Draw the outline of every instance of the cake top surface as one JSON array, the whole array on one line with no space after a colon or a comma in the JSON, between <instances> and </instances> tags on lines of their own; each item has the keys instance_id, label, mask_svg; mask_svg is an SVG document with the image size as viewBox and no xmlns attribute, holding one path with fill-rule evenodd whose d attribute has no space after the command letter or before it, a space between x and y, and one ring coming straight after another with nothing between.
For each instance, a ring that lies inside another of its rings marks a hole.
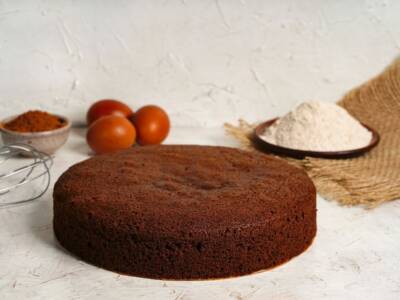
<instances>
[{"instance_id":1,"label":"cake top surface","mask_svg":"<svg viewBox=\"0 0 400 300\"><path fill-rule=\"evenodd\" d=\"M307 201L315 201L315 187L304 171L283 161L264 154L248 152L232 148L208 146L173 145L169 146L156 146L136 147L111 154L96 156L73 166L62 175L55 185L54 199L78 210L84 215L95 218L100 222L113 223L116 227L125 226L143 231L181 231L187 233L195 231L209 231L232 228L263 222L267 222L285 215L287 211L303 205Z\"/></svg>"}]
</instances>

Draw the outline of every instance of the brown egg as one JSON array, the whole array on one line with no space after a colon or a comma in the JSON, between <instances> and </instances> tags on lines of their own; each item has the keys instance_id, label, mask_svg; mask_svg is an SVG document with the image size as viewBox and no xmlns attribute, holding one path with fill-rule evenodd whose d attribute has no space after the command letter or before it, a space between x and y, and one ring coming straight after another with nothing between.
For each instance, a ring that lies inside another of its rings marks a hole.
<instances>
[{"instance_id":1,"label":"brown egg","mask_svg":"<svg viewBox=\"0 0 400 300\"><path fill-rule=\"evenodd\" d=\"M105 100L100 100L94 103L89 109L87 113L87 124L89 125L98 119L105 116L111 115L115 115L122 116L128 118L132 116L133 112L129 106L122 102L117 100L109 99L103 99Z\"/></svg>"},{"instance_id":2,"label":"brown egg","mask_svg":"<svg viewBox=\"0 0 400 300\"><path fill-rule=\"evenodd\" d=\"M153 105L148 105L139 109L133 116L132 120L136 128L138 140L138 143L142 145L149 145L160 144L167 136L169 132L170 127L170 123L169 118L167 114L164 110L157 106Z\"/></svg>"},{"instance_id":3,"label":"brown egg","mask_svg":"<svg viewBox=\"0 0 400 300\"><path fill-rule=\"evenodd\" d=\"M87 142L92 150L97 154L107 153L131 147L135 143L136 135L136 130L130 121L124 117L112 115L101 118L92 123L88 130L86 138L87 138Z\"/></svg>"}]
</instances>

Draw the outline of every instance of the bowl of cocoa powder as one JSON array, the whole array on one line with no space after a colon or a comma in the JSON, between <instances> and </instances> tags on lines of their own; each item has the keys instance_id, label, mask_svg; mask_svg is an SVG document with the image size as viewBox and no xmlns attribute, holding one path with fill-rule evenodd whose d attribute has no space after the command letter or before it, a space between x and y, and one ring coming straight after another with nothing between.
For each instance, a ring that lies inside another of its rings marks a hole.
<instances>
[{"instance_id":1,"label":"bowl of cocoa powder","mask_svg":"<svg viewBox=\"0 0 400 300\"><path fill-rule=\"evenodd\" d=\"M4 144L27 144L33 146L38 150L48 154L52 154L62 146L67 141L69 134L71 125L69 120L65 117L58 115L51 114L47 112L36 110L31 110L19 115L10 117L3 120L0 125L1 136Z\"/></svg>"}]
</instances>

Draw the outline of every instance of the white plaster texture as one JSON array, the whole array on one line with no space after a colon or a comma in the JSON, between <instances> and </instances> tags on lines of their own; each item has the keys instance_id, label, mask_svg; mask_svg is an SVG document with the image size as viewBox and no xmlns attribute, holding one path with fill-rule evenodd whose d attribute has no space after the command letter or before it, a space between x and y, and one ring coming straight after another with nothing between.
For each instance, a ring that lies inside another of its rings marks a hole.
<instances>
[{"instance_id":1,"label":"white plaster texture","mask_svg":"<svg viewBox=\"0 0 400 300\"><path fill-rule=\"evenodd\" d=\"M284 114L297 103L307 100L336 101L348 90L378 73L397 56L400 48L400 2L395 0L339 1L310 0L304 1L221 0L113 1L80 1L66 0L52 1L0 0L0 118L32 108L38 108L66 114L75 121L82 121L87 107L95 100L107 97L122 99L136 109L147 103L157 103L169 111L174 126L219 126L226 121L233 122L242 117L250 121L262 120Z\"/></svg>"}]
</instances>

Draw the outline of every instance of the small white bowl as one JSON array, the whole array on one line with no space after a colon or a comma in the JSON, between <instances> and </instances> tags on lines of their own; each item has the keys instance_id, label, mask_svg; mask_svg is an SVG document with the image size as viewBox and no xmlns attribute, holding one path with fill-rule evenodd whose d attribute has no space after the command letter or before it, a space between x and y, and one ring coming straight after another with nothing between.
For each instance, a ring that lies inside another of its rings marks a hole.
<instances>
[{"instance_id":1,"label":"small white bowl","mask_svg":"<svg viewBox=\"0 0 400 300\"><path fill-rule=\"evenodd\" d=\"M57 150L63 145L65 144L68 138L71 126L70 121L65 117L58 115L54 115L65 122L65 126L53 130L37 132L22 132L12 131L7 129L2 125L0 127L1 136L4 144L26 144L31 146L44 153L49 154L53 154ZM3 120L1 124L4 124L12 120L18 116L13 116Z\"/></svg>"}]
</instances>

